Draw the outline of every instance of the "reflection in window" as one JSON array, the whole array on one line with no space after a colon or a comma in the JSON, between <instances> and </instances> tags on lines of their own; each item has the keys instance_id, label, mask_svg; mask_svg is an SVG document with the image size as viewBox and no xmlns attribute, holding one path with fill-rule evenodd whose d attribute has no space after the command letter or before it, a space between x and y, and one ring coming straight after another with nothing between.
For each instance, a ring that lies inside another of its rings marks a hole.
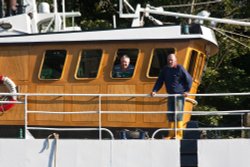
<instances>
[{"instance_id":1,"label":"reflection in window","mask_svg":"<svg viewBox=\"0 0 250 167\"><path fill-rule=\"evenodd\" d=\"M64 65L66 57L66 50L47 50L44 57L42 67L40 74L40 79L60 79L62 74L62 72Z\"/></svg>"},{"instance_id":2,"label":"reflection in window","mask_svg":"<svg viewBox=\"0 0 250 167\"><path fill-rule=\"evenodd\" d=\"M100 49L92 49L88 50L83 50L81 55L80 57L80 61L78 62L77 77L78 78L96 78L98 73L99 68L102 56L102 50Z\"/></svg>"},{"instance_id":3,"label":"reflection in window","mask_svg":"<svg viewBox=\"0 0 250 167\"><path fill-rule=\"evenodd\" d=\"M133 76L134 72L134 67L135 67L138 56L139 50L137 49L119 49L117 52L116 60L115 61L112 72L112 77L115 78L131 78ZM124 56L128 57L129 60L130 58L130 62L125 70L122 66L121 63L121 58Z\"/></svg>"},{"instance_id":4,"label":"reflection in window","mask_svg":"<svg viewBox=\"0 0 250 167\"><path fill-rule=\"evenodd\" d=\"M167 56L172 53L175 53L175 49L173 48L156 48L158 49L154 49L153 56L149 72L149 77L158 77L159 74L161 69L166 65L167 65Z\"/></svg>"},{"instance_id":5,"label":"reflection in window","mask_svg":"<svg viewBox=\"0 0 250 167\"><path fill-rule=\"evenodd\" d=\"M198 55L198 52L193 50L192 50L189 64L188 69L189 74L193 77L194 77L194 75L195 67Z\"/></svg>"}]
</instances>

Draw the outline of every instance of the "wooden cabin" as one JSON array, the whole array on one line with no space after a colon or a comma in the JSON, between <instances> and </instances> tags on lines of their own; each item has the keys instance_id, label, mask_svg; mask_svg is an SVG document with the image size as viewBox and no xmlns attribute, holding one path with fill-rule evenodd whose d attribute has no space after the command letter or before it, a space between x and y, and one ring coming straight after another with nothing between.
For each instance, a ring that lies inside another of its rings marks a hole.
<instances>
[{"instance_id":1,"label":"wooden cabin","mask_svg":"<svg viewBox=\"0 0 250 167\"><path fill-rule=\"evenodd\" d=\"M196 93L199 86L206 62L209 56L214 55L217 51L216 42L210 29L196 25L194 32L189 34L182 33L180 26L141 28L109 30L103 31L78 32L72 33L39 34L24 36L15 36L6 38L0 37L0 74L11 78L17 86L18 93L37 94L42 94L46 93L53 94L115 94L119 95L126 94L148 94L151 92L160 70L166 63L166 59L169 53L174 53L177 55L178 63L183 65L193 77L192 94ZM93 95L89 96L59 96L28 96L27 110L34 111L71 112L89 111L89 114L36 114L32 113L28 114L28 125L33 126L64 126L98 127L100 118L102 127L121 127L158 128L167 127L166 114L162 113L158 114L120 114L104 113L99 117L98 111L119 111L124 112L157 111L167 111L167 98L149 97L102 97L101 102L101 110L98 96ZM24 125L25 109L25 104L16 104L12 109L2 113L0 117L0 125ZM126 53L131 59L131 63L135 68L132 77L126 78L114 78L112 75L113 67L119 62L119 58ZM187 100L185 106L185 111L192 111L193 104ZM18 101L24 102L25 96L20 94ZM5 86L1 84L1 92L8 92ZM185 122L189 121L191 114L185 114ZM165 94L165 88L162 88L159 94ZM189 30L193 30L192 26ZM112 36L106 37L111 34Z\"/></svg>"}]
</instances>

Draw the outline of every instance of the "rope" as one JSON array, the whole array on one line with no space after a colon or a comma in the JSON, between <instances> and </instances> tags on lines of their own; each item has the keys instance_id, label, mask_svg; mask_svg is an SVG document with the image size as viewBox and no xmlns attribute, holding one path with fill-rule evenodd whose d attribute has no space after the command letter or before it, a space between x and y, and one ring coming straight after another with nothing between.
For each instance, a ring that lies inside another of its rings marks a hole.
<instances>
[{"instance_id":1,"label":"rope","mask_svg":"<svg viewBox=\"0 0 250 167\"><path fill-rule=\"evenodd\" d=\"M53 133L49 135L46 139L46 149L49 149L49 139L53 137L55 140L55 144L53 152L54 158L53 156L54 162L54 167L56 167L56 163L57 153L57 141L59 138L59 134L55 133Z\"/></svg>"}]
</instances>

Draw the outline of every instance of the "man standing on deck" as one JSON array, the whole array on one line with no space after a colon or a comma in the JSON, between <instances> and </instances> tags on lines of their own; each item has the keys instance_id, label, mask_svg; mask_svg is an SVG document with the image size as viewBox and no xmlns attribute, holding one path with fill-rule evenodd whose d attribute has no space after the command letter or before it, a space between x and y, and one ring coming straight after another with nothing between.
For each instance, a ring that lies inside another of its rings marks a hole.
<instances>
[{"instance_id":1,"label":"man standing on deck","mask_svg":"<svg viewBox=\"0 0 250 167\"><path fill-rule=\"evenodd\" d=\"M165 85L167 93L172 94L182 94L182 96L177 96L176 99L176 103L175 101L175 97L173 96L168 97L168 102L167 106L169 111L182 111L184 110L184 106L185 98L188 94L191 88L192 84L192 78L189 73L185 70L183 66L177 64L177 59L174 53L167 56L167 66L164 67L161 71L157 80L151 93L151 97L152 96L156 95L156 92L161 89L161 88L164 82L166 84ZM174 113L169 113L167 114L168 122L168 127L170 128L174 128L175 126L175 117ZM182 128L183 126L183 114L181 113L182 114L177 114L177 128ZM168 137L165 139L170 139L175 137L174 135L174 131L170 129ZM182 139L182 132L180 129L177 133L177 134L176 138L181 139Z\"/></svg>"}]
</instances>

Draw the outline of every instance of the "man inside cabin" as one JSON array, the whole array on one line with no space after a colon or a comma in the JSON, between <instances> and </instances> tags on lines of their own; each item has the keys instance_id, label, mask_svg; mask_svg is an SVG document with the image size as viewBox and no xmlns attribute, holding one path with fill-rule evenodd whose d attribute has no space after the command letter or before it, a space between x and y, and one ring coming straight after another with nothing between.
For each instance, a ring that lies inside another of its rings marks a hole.
<instances>
[{"instance_id":1,"label":"man inside cabin","mask_svg":"<svg viewBox=\"0 0 250 167\"><path fill-rule=\"evenodd\" d=\"M5 0L1 2L1 3L5 2L6 6L5 16L7 17L8 16L16 15L17 11L17 5L18 7L17 0ZM3 8L3 3L2 6Z\"/></svg>"},{"instance_id":2,"label":"man inside cabin","mask_svg":"<svg viewBox=\"0 0 250 167\"><path fill-rule=\"evenodd\" d=\"M171 129L175 127L175 116L174 111L183 111L184 107L185 97L187 97L192 85L192 78L188 72L186 71L182 65L177 64L177 59L175 54L172 53L168 55L167 60L167 65L162 69L156 82L151 93L151 96L155 96L157 91L160 90L164 82L168 95L169 94L180 94L183 96L177 96L176 99L176 103L175 101L175 97L173 96L169 96L168 99L167 108L168 106L168 111L169 111L173 112L167 114L168 122L168 128L172 128ZM182 128L183 126L183 113L179 114L177 114L177 128ZM175 138L175 134L173 130L170 130L169 133L168 137L166 137L166 139L170 139ZM176 138L178 139L182 139L182 132L180 129L177 133Z\"/></svg>"},{"instance_id":3,"label":"man inside cabin","mask_svg":"<svg viewBox=\"0 0 250 167\"><path fill-rule=\"evenodd\" d=\"M134 70L134 66L130 64L130 57L126 56L128 55L123 55L120 59L120 64L114 66L113 72L112 73L112 77L115 78L128 78L132 77Z\"/></svg>"}]
</instances>

